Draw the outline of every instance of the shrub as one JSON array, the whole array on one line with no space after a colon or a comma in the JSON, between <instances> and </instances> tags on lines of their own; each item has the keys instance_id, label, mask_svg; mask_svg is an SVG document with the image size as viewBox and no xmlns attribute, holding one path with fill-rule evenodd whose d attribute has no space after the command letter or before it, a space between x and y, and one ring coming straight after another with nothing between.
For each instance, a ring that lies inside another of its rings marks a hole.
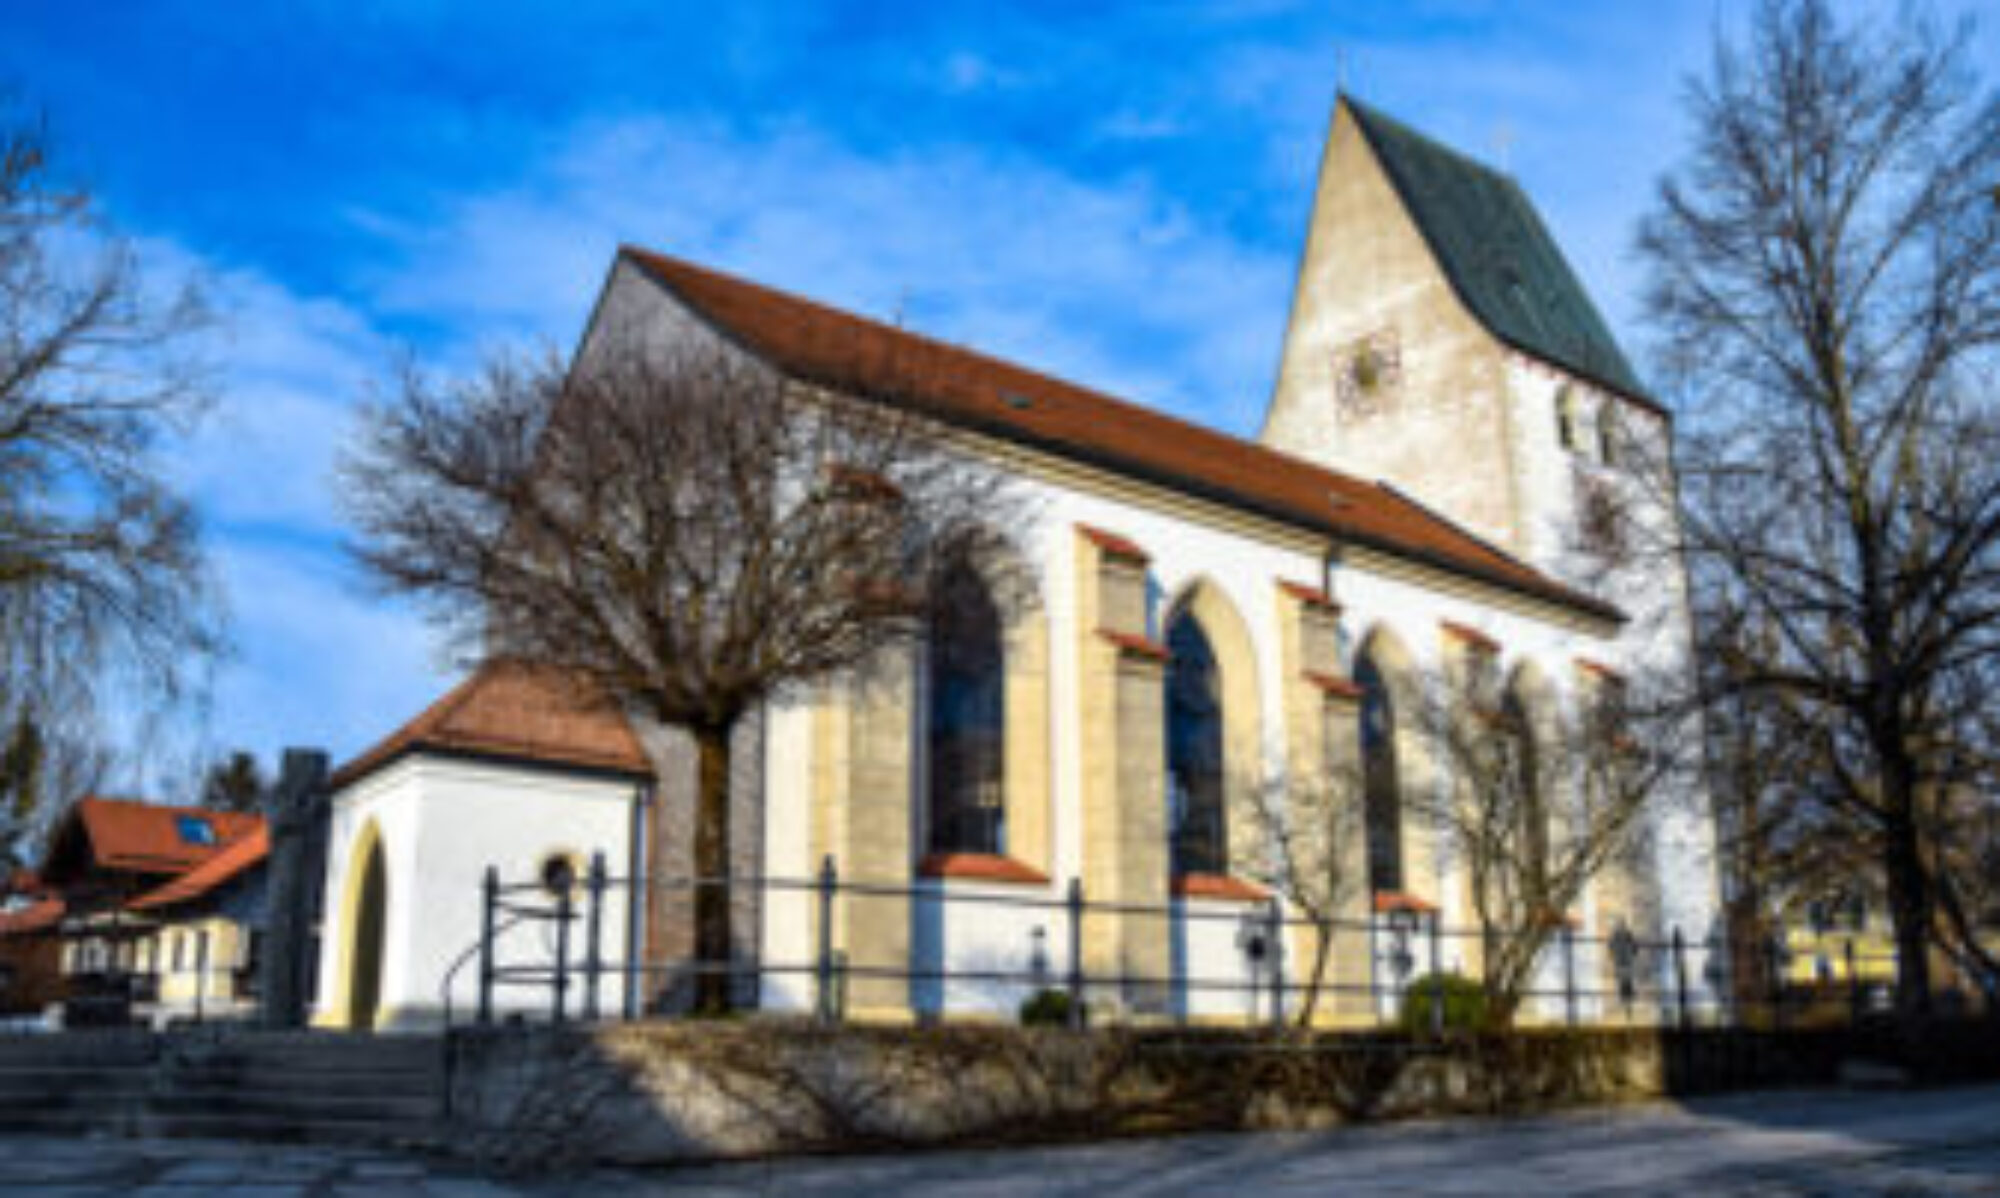
<instances>
[{"instance_id":1,"label":"shrub","mask_svg":"<svg viewBox=\"0 0 2000 1198\"><path fill-rule=\"evenodd\" d=\"M1422 976L1411 983L1404 993L1400 1014L1400 1027L1409 1032L1428 1032L1433 1026L1433 994L1441 991L1443 999L1443 1026L1445 1030L1480 1030L1488 1027L1490 1016L1489 1003L1483 987L1479 982L1455 973Z\"/></svg>"},{"instance_id":2,"label":"shrub","mask_svg":"<svg viewBox=\"0 0 2000 1198\"><path fill-rule=\"evenodd\" d=\"M1019 1022L1025 1026L1069 1026L1072 1004L1068 991L1042 988L1022 1001L1019 1008Z\"/></svg>"}]
</instances>

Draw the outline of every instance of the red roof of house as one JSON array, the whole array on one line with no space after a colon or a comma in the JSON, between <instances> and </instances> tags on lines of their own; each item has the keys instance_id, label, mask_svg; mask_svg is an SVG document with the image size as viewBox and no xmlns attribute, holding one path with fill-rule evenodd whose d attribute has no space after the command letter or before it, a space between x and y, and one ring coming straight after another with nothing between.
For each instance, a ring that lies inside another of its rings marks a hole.
<instances>
[{"instance_id":1,"label":"red roof of house","mask_svg":"<svg viewBox=\"0 0 2000 1198\"><path fill-rule=\"evenodd\" d=\"M421 750L579 768L645 777L653 770L625 714L602 692L572 672L515 661L496 660L488 663L400 729L333 773L333 785L343 787L410 753Z\"/></svg>"},{"instance_id":2,"label":"red roof of house","mask_svg":"<svg viewBox=\"0 0 2000 1198\"><path fill-rule=\"evenodd\" d=\"M228 845L205 861L164 885L141 896L128 904L132 910L143 910L161 908L203 897L247 871L262 864L268 857L270 848L268 827L261 823L249 834Z\"/></svg>"},{"instance_id":3,"label":"red roof of house","mask_svg":"<svg viewBox=\"0 0 2000 1198\"><path fill-rule=\"evenodd\" d=\"M59 896L48 895L16 911L0 913L0 937L29 934L46 931L57 927L66 912L66 904Z\"/></svg>"},{"instance_id":4,"label":"red roof of house","mask_svg":"<svg viewBox=\"0 0 2000 1198\"><path fill-rule=\"evenodd\" d=\"M264 827L261 815L158 805L136 800L91 796L78 800L68 817L81 831L97 868L138 873L177 874L204 862L227 846ZM198 839L187 834L196 824L207 828L206 839Z\"/></svg>"},{"instance_id":5,"label":"red roof of house","mask_svg":"<svg viewBox=\"0 0 2000 1198\"><path fill-rule=\"evenodd\" d=\"M883 397L910 404L960 427L1006 439L1232 506L1321 535L1420 562L1606 619L1622 619L1617 609L1543 575L1393 489L1328 470L1267 447L1180 420L1032 370L656 253L626 246L620 253L730 340L800 380L848 393Z\"/></svg>"}]
</instances>

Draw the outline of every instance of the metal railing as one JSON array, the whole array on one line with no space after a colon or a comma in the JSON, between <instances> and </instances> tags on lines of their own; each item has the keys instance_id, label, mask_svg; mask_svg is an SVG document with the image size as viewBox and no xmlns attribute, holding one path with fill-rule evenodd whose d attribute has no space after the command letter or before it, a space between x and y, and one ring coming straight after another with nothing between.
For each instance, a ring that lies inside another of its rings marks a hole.
<instances>
[{"instance_id":1,"label":"metal railing","mask_svg":"<svg viewBox=\"0 0 2000 1198\"><path fill-rule=\"evenodd\" d=\"M1288 912L1277 899L1180 899L1160 905L1091 900L1075 878L1062 888L922 879L892 883L845 879L829 856L815 877L665 878L639 882L610 875L600 854L580 878L507 883L490 867L483 881L475 1019L485 1025L501 1013L500 995L541 992L529 1001L510 1001L506 1015L589 1021L662 1013L661 995L702 976L727 975L738 1006L801 1013L829 1023L843 1018L856 987L897 987L916 1017L947 1019L974 1012L1012 1016L1027 999L1054 992L1071 1024L1139 1019L1284 1025L1299 1013L1310 985L1311 960L1295 958L1317 929L1332 938L1314 1002L1339 1022L1442 1032L1453 1019L1451 987L1423 979L1457 973L1479 985L1477 962L1491 957L1494 937L1481 929L1447 926L1433 913L1403 912L1319 922ZM1837 962L1816 962L1822 979L1802 982L1789 948L1776 938L1755 949L1669 927L1650 937L1624 926L1599 936L1566 925L1551 931L1519 996L1519 1022L1560 1025L1784 1028L1862 1022L1894 1007L1895 958L1846 938ZM754 895L760 928L786 917L804 921L810 934L785 938L811 947L788 956L765 943L731 961L655 960L606 948L606 925L612 914L657 909L665 897L692 905L698 889L727 884L736 903ZM932 925L932 942L899 953L838 935L847 907L887 901L893 918ZM1092 932L1122 920L1127 944L1154 945L1144 956L1165 968L1106 967ZM1031 923L1028 946L981 960L954 955L954 947L989 945ZM543 934L526 952L515 930L540 927ZM944 928L974 914L981 924L959 923L955 937ZM783 916L769 907L794 895Z\"/></svg>"}]
</instances>

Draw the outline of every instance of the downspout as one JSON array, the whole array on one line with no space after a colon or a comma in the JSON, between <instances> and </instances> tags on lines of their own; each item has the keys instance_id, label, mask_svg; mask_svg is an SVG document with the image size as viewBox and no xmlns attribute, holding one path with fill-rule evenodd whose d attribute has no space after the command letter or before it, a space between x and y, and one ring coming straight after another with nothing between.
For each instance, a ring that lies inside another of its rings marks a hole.
<instances>
[{"instance_id":1,"label":"downspout","mask_svg":"<svg viewBox=\"0 0 2000 1198\"><path fill-rule=\"evenodd\" d=\"M1337 603L1334 586L1336 570L1342 561L1343 552L1341 544L1336 540L1329 540L1322 558L1322 592L1330 603Z\"/></svg>"},{"instance_id":2,"label":"downspout","mask_svg":"<svg viewBox=\"0 0 2000 1198\"><path fill-rule=\"evenodd\" d=\"M628 831L627 896L625 959L624 1018L629 1022L637 1017L642 974L640 957L645 943L643 924L651 905L646 900L650 892L651 879L644 876L644 863L650 856L644 851L648 829L646 815L653 798L655 783L647 780L634 788Z\"/></svg>"}]
</instances>

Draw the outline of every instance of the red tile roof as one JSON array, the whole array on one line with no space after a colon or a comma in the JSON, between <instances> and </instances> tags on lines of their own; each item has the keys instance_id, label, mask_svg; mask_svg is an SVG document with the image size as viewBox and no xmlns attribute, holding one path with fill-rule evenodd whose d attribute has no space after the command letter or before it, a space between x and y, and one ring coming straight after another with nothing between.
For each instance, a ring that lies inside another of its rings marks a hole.
<instances>
[{"instance_id":1,"label":"red tile roof","mask_svg":"<svg viewBox=\"0 0 2000 1198\"><path fill-rule=\"evenodd\" d=\"M266 861L270 849L268 828L261 824L253 832L228 845L207 860L166 884L135 899L128 905L135 910L156 909L200 898Z\"/></svg>"},{"instance_id":2,"label":"red tile roof","mask_svg":"<svg viewBox=\"0 0 2000 1198\"><path fill-rule=\"evenodd\" d=\"M515 661L491 661L393 734L336 771L332 780L336 788L347 785L414 751L427 750L448 754L530 762L645 777L653 770L625 714L595 687L571 672Z\"/></svg>"},{"instance_id":3,"label":"red tile roof","mask_svg":"<svg viewBox=\"0 0 2000 1198\"><path fill-rule=\"evenodd\" d=\"M0 937L31 934L50 930L58 926L66 912L66 903L59 897L51 895L39 899L15 911L0 913Z\"/></svg>"},{"instance_id":4,"label":"red tile roof","mask_svg":"<svg viewBox=\"0 0 2000 1198\"><path fill-rule=\"evenodd\" d=\"M95 863L98 868L141 873L176 874L203 863L229 845L263 827L263 817L255 814L216 811L193 807L171 807L134 800L90 796L77 801L69 817L82 829ZM214 836L211 843L196 843L182 834L182 820L196 820L206 824Z\"/></svg>"},{"instance_id":5,"label":"red tile roof","mask_svg":"<svg viewBox=\"0 0 2000 1198\"><path fill-rule=\"evenodd\" d=\"M1303 530L1423 563L1606 619L1621 619L1616 609L1541 574L1395 491L1032 370L656 253L626 246L619 252L724 336L794 377L842 392L896 399L960 427L1020 443L1288 524Z\"/></svg>"}]
</instances>

